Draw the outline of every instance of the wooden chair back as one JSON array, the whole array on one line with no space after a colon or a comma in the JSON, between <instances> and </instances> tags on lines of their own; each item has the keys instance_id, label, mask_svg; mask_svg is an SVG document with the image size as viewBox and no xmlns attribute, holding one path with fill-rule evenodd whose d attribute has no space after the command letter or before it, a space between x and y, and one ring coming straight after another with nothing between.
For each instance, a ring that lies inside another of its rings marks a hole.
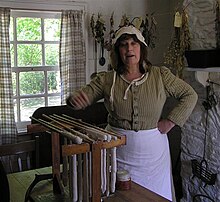
<instances>
[{"instance_id":1,"label":"wooden chair back","mask_svg":"<svg viewBox=\"0 0 220 202\"><path fill-rule=\"evenodd\" d=\"M38 168L39 166L39 136L35 136L35 139L12 144L0 145L0 157L2 160L4 166L7 173L11 173L20 171L27 170L34 168Z\"/></svg>"}]
</instances>

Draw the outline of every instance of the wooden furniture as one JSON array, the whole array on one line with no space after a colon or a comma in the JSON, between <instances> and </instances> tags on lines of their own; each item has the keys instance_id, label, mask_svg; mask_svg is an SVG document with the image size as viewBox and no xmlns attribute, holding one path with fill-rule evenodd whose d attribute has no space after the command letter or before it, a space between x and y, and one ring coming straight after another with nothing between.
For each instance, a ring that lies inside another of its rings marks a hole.
<instances>
[{"instance_id":1,"label":"wooden furniture","mask_svg":"<svg viewBox=\"0 0 220 202\"><path fill-rule=\"evenodd\" d=\"M37 136L36 135L35 139L21 142L17 143L11 144L0 145L0 158L8 156L9 158L4 160L8 163L4 166L10 168L10 172L15 172L34 168L38 168L39 164L39 137ZM34 165L31 165L31 159L35 160L34 161ZM26 163L23 163L23 159L24 159L24 162ZM22 158L22 155L23 156L25 157ZM15 158L15 162L13 161ZM34 158L31 157L35 156L34 157Z\"/></svg>"},{"instance_id":2,"label":"wooden furniture","mask_svg":"<svg viewBox=\"0 0 220 202\"><path fill-rule=\"evenodd\" d=\"M32 117L30 118L39 123L28 125L28 132L33 133L47 131L51 133L52 151L52 161L53 183L53 193L64 195L64 187L69 181L70 192L70 196L74 201L79 200L87 201L91 200L92 202L101 201L101 183L105 182L103 194L105 192L107 197L110 192L115 192L116 172L117 171L116 164L116 147L120 146L125 144L125 136L120 135L103 129L77 119L70 117L65 114L61 116L54 114L50 116L44 114L43 117L49 120L37 119ZM61 178L60 164L61 166L60 156L61 152L63 159L63 169L62 176ZM66 138L66 143L62 144L60 142L60 136ZM31 193L28 188L28 197ZM31 185L32 188L35 187Z\"/></svg>"},{"instance_id":3,"label":"wooden furniture","mask_svg":"<svg viewBox=\"0 0 220 202\"><path fill-rule=\"evenodd\" d=\"M47 174L52 172L52 168L50 167L44 168L9 174L8 176L9 184L11 192L10 194L11 202L24 201L25 193L27 189L30 184L34 179L36 174ZM133 182L131 184L131 190L125 191L120 191L116 190L114 194L107 198L103 198L104 202L168 202L170 201L140 186ZM53 183L51 179L49 180L45 180L38 183L32 192L32 196L35 202L53 202L57 201L58 202L63 201L67 202L71 201L68 195L68 187L65 187L64 191L65 195L55 194L53 192Z\"/></svg>"},{"instance_id":4,"label":"wooden furniture","mask_svg":"<svg viewBox=\"0 0 220 202\"><path fill-rule=\"evenodd\" d=\"M36 118L37 119L44 119L43 114L50 116L50 115L55 114L60 115L64 114L74 118L79 119L85 122L93 125L98 126L104 127L106 125L108 113L105 107L103 102L97 102L92 105L87 107L83 110L74 110L70 107L67 105L57 106L41 107L36 110L33 114L32 117ZM51 140L51 134L47 133L46 134L43 130L38 132L32 133L32 136L36 136L35 135L39 136L39 144L40 148L39 155L40 156L39 161L39 167L45 167L52 166L52 162L51 155L52 157L52 152L51 147L52 149ZM37 121L31 120L31 124L35 124L36 122ZM61 137L61 142L62 144L63 140Z\"/></svg>"},{"instance_id":5,"label":"wooden furniture","mask_svg":"<svg viewBox=\"0 0 220 202\"><path fill-rule=\"evenodd\" d=\"M59 169L59 165L68 158L73 155L74 149L70 149L70 146L66 146L69 148L65 150L65 146L59 147L64 144L65 139L57 133L53 131L48 133L49 130L46 128L35 127L36 121L35 119L46 119L43 115L50 116L54 114L59 115L65 114L65 115L79 119L93 125L104 127L107 121L107 116L108 114L103 103L99 102L93 105L88 107L84 110L79 110L75 111L70 107L66 105L64 106L58 106L46 107L38 108L33 114L32 124L28 126L28 133L40 136L40 167L49 166L53 166L53 172L52 177L49 175L46 176L49 178L53 178L53 188L55 193L63 194L63 186L61 182L61 174L62 176L62 180L64 185L66 185L67 177L66 171L61 172ZM91 147L85 144L77 148L82 152L82 156L83 155L89 152L88 151L92 152L92 155L96 156L100 155L100 151L102 147L106 147L107 144L98 143L100 144L94 144ZM25 200L31 195L31 192L35 185L43 178L44 181L44 177L42 178L42 175L37 175L34 182L31 185L27 191L26 195ZM97 188L96 184L100 182L99 176L94 175L93 178L95 186L93 186L93 193L99 193L99 195L95 194L94 196L100 197L100 192ZM98 169L99 162L96 160L94 163L94 174L99 172ZM79 153L75 148L75 152L78 154ZM117 143L121 144L123 143L118 141ZM46 165L43 161L42 160L46 161ZM114 144L110 143L111 144L115 146ZM94 160L97 158L93 158ZM76 146L73 147L76 148Z\"/></svg>"},{"instance_id":6,"label":"wooden furniture","mask_svg":"<svg viewBox=\"0 0 220 202\"><path fill-rule=\"evenodd\" d=\"M5 170L1 161L0 159L0 198L2 202L9 202L10 200L10 195L9 184Z\"/></svg>"},{"instance_id":7,"label":"wooden furniture","mask_svg":"<svg viewBox=\"0 0 220 202\"><path fill-rule=\"evenodd\" d=\"M21 142L12 144L0 145L0 157L3 161L0 161L0 192L0 198L5 202L9 201L10 191L8 184L7 176L6 173L12 173L14 172L32 169L34 168L38 168L39 164L39 137L37 136L36 135L35 139ZM1 196L3 193L3 197ZM7 168L7 172L6 171Z\"/></svg>"}]
</instances>

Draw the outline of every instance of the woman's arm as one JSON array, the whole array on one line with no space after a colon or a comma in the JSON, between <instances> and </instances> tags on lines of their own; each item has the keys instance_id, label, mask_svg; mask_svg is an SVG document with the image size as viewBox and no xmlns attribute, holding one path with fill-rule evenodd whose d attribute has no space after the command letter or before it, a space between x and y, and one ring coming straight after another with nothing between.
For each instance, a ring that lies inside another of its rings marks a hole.
<instances>
[{"instance_id":1,"label":"woman's arm","mask_svg":"<svg viewBox=\"0 0 220 202\"><path fill-rule=\"evenodd\" d=\"M188 118L192 112L195 106L198 99L198 96L194 89L187 83L181 79L172 74L168 68L162 67L161 72L165 89L168 95L169 96L173 97L178 100L178 104L170 111L167 117L168 120L171 121L177 125L182 126Z\"/></svg>"},{"instance_id":2,"label":"woman's arm","mask_svg":"<svg viewBox=\"0 0 220 202\"><path fill-rule=\"evenodd\" d=\"M67 104L71 106L76 110L84 109L85 108L95 102L103 98L103 91L105 84L106 71L101 73L98 73L91 81L90 83L84 86L80 89L70 94L66 101Z\"/></svg>"},{"instance_id":3,"label":"woman's arm","mask_svg":"<svg viewBox=\"0 0 220 202\"><path fill-rule=\"evenodd\" d=\"M90 102L88 96L81 90L76 93L71 95L67 98L67 104L72 106L75 110L78 110L83 109L90 105Z\"/></svg>"}]
</instances>

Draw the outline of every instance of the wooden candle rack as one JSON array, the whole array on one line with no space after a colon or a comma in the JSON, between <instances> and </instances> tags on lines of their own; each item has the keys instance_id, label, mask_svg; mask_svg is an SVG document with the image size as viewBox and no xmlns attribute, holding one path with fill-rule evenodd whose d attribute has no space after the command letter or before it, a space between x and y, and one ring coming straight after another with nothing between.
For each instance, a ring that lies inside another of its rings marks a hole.
<instances>
[{"instance_id":1,"label":"wooden candle rack","mask_svg":"<svg viewBox=\"0 0 220 202\"><path fill-rule=\"evenodd\" d=\"M69 194L73 201L85 201L100 202L102 197L108 197L110 193L114 193L114 179L116 175L116 170L112 170L112 153L113 149L126 143L125 136L116 134L80 121L74 120L74 123L66 121L62 122L61 120L57 121L45 116L46 118L51 119L49 125L43 120L36 120L38 123L26 126L29 133L47 132L51 133L52 151L52 162L53 184L53 192L56 194L64 194L64 188L69 181L70 190ZM91 138L90 133L95 136L95 133L105 134L114 137L110 140L97 139L92 142L84 141L80 144L71 143L73 140L69 138L65 134L64 139L65 144L61 145L60 136L64 136L63 131L67 129L73 133L75 129L77 134L83 132ZM106 167L103 168L103 150L106 151ZM61 164L60 156L62 155L63 165L62 174L60 170ZM106 181L106 189L102 190L103 184L103 179ZM103 178L103 171L107 175ZM73 172L74 170L78 173L77 174ZM59 128L55 126L59 124Z\"/></svg>"}]
</instances>

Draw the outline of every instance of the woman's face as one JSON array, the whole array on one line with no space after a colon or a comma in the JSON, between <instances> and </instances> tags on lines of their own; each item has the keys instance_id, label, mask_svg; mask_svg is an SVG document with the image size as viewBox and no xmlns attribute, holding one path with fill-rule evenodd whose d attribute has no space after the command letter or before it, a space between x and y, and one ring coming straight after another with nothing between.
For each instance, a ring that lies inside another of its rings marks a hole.
<instances>
[{"instance_id":1,"label":"woman's face","mask_svg":"<svg viewBox=\"0 0 220 202\"><path fill-rule=\"evenodd\" d=\"M120 56L123 63L127 66L137 66L139 65L140 55L140 51L141 47L138 41L137 43L132 37L129 38L124 40L120 42L119 49Z\"/></svg>"}]
</instances>

